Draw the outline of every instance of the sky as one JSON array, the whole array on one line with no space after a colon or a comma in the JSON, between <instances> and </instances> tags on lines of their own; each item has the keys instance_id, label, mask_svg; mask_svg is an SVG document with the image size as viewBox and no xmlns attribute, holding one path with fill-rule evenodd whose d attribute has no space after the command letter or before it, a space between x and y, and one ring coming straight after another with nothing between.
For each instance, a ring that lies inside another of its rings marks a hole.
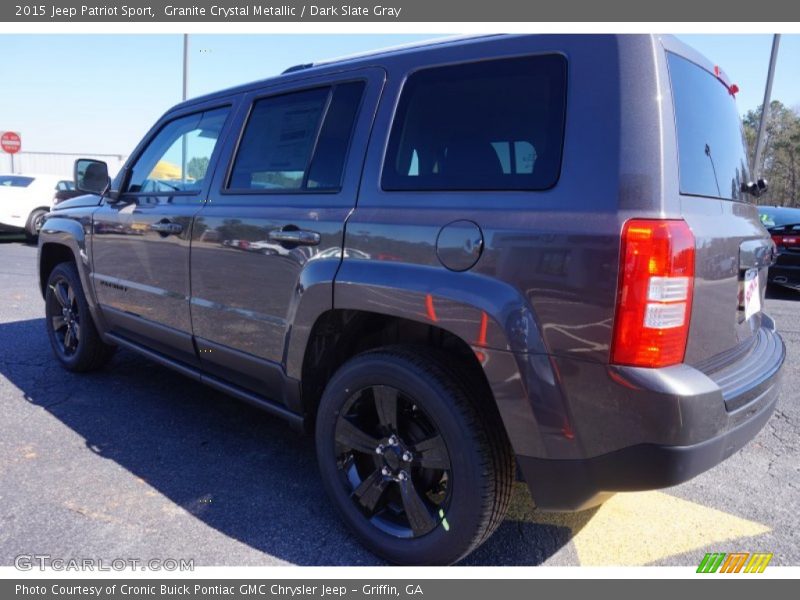
<instances>
[{"instance_id":1,"label":"sky","mask_svg":"<svg viewBox=\"0 0 800 600\"><path fill-rule=\"evenodd\" d=\"M129 154L161 114L181 100L182 35L5 35L0 35L2 90L0 97L0 130L20 131L23 137L23 151ZM188 97L192 97L278 74L289 66L441 36L403 35L297 35L197 35L190 36ZM724 70L740 90L736 101L742 114L762 103L772 35L679 35ZM783 35L772 96L791 107L800 107L800 35Z\"/></svg>"}]
</instances>

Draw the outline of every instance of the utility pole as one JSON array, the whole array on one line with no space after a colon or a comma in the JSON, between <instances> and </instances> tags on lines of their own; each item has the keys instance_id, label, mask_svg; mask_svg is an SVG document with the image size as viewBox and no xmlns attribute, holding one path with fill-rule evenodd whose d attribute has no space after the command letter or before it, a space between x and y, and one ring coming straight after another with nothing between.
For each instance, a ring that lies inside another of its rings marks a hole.
<instances>
[{"instance_id":1,"label":"utility pole","mask_svg":"<svg viewBox=\"0 0 800 600\"><path fill-rule=\"evenodd\" d=\"M753 180L757 180L761 174L759 173L767 124L769 116L772 88L773 81L781 34L774 34L773 39L765 91L761 114L752 166Z\"/></svg>"},{"instance_id":2,"label":"utility pole","mask_svg":"<svg viewBox=\"0 0 800 600\"><path fill-rule=\"evenodd\" d=\"M187 100L188 80L188 76L189 56L188 52L189 46L189 38L188 34L183 34L183 67L182 90L182 101Z\"/></svg>"},{"instance_id":3,"label":"utility pole","mask_svg":"<svg viewBox=\"0 0 800 600\"><path fill-rule=\"evenodd\" d=\"M188 80L188 76L189 56L188 52L189 48L189 38L188 34L183 34L183 67L182 90L182 101L187 100ZM187 181L187 139L185 133L182 137L181 179L184 187L184 189Z\"/></svg>"}]
</instances>

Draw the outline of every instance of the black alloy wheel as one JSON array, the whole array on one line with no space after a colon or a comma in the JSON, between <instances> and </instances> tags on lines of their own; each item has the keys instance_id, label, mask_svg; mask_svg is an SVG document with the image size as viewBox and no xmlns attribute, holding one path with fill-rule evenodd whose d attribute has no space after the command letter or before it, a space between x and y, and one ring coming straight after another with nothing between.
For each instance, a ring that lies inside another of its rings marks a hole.
<instances>
[{"instance_id":1,"label":"black alloy wheel","mask_svg":"<svg viewBox=\"0 0 800 600\"><path fill-rule=\"evenodd\" d=\"M96 328L82 287L80 278L75 263L65 262L55 266L48 277L45 292L45 323L49 340L54 353L60 364L68 370L79 372L90 371L101 367L113 355L115 347L104 342Z\"/></svg>"},{"instance_id":2,"label":"black alloy wheel","mask_svg":"<svg viewBox=\"0 0 800 600\"><path fill-rule=\"evenodd\" d=\"M452 477L449 452L434 422L411 398L396 388L385 385L375 385L357 391L349 399L338 416L336 428L337 462L341 475L349 488L352 500L375 527L390 535L401 538L412 538L425 535L441 524L447 528L446 514L451 496L449 482Z\"/></svg>"},{"instance_id":3,"label":"black alloy wheel","mask_svg":"<svg viewBox=\"0 0 800 600\"><path fill-rule=\"evenodd\" d=\"M514 458L501 420L485 381L463 356L424 346L388 346L358 354L341 365L325 387L316 415L316 446L323 486L348 527L366 547L380 557L397 564L431 565L455 563L487 539L502 521L510 500L514 477Z\"/></svg>"},{"instance_id":4,"label":"black alloy wheel","mask_svg":"<svg viewBox=\"0 0 800 600\"><path fill-rule=\"evenodd\" d=\"M81 338L81 321L76 294L69 281L65 277L61 276L54 279L49 285L52 291L51 300L47 309L47 317L53 332L54 336L58 343L56 349L66 357L74 355L78 350Z\"/></svg>"}]
</instances>

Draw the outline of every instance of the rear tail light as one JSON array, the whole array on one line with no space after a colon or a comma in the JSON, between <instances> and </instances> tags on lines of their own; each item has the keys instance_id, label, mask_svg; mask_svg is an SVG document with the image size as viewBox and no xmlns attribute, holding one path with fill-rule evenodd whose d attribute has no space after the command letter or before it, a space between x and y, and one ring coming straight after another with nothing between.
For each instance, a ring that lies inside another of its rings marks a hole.
<instances>
[{"instance_id":1,"label":"rear tail light","mask_svg":"<svg viewBox=\"0 0 800 600\"><path fill-rule=\"evenodd\" d=\"M695 240L685 221L633 219L623 226L619 284L611 356L612 363L645 367L662 367L683 362L688 335L694 280Z\"/></svg>"},{"instance_id":2,"label":"rear tail light","mask_svg":"<svg viewBox=\"0 0 800 600\"><path fill-rule=\"evenodd\" d=\"M800 235L783 235L775 234L771 236L776 246L791 247L796 247L800 246Z\"/></svg>"}]
</instances>

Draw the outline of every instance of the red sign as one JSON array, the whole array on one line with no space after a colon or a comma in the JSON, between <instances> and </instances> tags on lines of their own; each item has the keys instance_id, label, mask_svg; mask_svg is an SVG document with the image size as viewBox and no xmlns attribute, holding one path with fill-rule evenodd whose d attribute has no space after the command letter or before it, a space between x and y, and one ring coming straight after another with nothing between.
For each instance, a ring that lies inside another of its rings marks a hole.
<instances>
[{"instance_id":1,"label":"red sign","mask_svg":"<svg viewBox=\"0 0 800 600\"><path fill-rule=\"evenodd\" d=\"M7 131L0 136L0 147L5 153L14 154L20 151L21 147L21 139L19 133Z\"/></svg>"}]
</instances>

